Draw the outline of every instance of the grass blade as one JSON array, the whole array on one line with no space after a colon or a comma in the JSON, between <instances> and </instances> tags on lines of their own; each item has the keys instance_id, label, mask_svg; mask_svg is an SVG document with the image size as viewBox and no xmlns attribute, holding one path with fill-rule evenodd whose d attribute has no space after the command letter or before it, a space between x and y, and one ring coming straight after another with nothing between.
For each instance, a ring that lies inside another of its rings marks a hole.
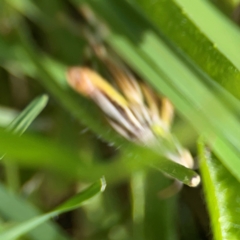
<instances>
[{"instance_id":1,"label":"grass blade","mask_svg":"<svg viewBox=\"0 0 240 240\"><path fill-rule=\"evenodd\" d=\"M24 199L6 190L4 186L0 184L0 208L1 216L12 222L24 221L30 218L36 217L36 216L41 214L41 211L31 204L29 203ZM41 239L50 240L58 239L61 240L69 240L69 237L63 232L61 230L58 226L50 222L47 222L33 230L28 233L30 237L34 240L43 240Z\"/></svg>"},{"instance_id":2,"label":"grass blade","mask_svg":"<svg viewBox=\"0 0 240 240\"><path fill-rule=\"evenodd\" d=\"M239 54L236 54L239 48L240 32L236 25L228 20L211 4L207 1L199 1L195 2L186 0L168 1L157 1L153 4L146 0L135 0L137 4L144 13L165 37L173 43L179 48L195 63L214 80L221 85L239 99L240 93L237 87L240 77L240 61ZM205 17L201 17L203 12Z\"/></svg>"},{"instance_id":3,"label":"grass blade","mask_svg":"<svg viewBox=\"0 0 240 240\"><path fill-rule=\"evenodd\" d=\"M212 229L214 235L214 239L237 239L240 233L239 226L240 222L239 217L239 213L236 211L240 206L238 199L240 198L239 190L240 184L228 171L211 152L211 151L206 145L202 137L199 141L198 145L200 161L200 168L203 178L204 191L205 191L208 208L210 214Z\"/></svg>"},{"instance_id":4,"label":"grass blade","mask_svg":"<svg viewBox=\"0 0 240 240\"><path fill-rule=\"evenodd\" d=\"M3 138L5 140L0 143L0 153L7 152L9 157L11 157L11 161L15 161L24 166L39 168L39 167L51 169L71 178L75 178L85 180L92 181L104 175L108 181L115 181L118 179L124 178L133 172L151 165L160 170L166 172L171 176L186 184L192 186L192 181L196 179L198 175L193 171L182 166L176 163L160 157L157 153L138 146L131 145L123 151L123 156L117 161L110 164L94 164L92 167L87 165L79 158L78 153L71 150L65 147L48 140L49 139L24 134L21 138L10 133L0 130L0 142ZM11 148L13 144L15 147Z\"/></svg>"},{"instance_id":5,"label":"grass blade","mask_svg":"<svg viewBox=\"0 0 240 240\"><path fill-rule=\"evenodd\" d=\"M7 130L12 131L12 132L17 134L22 135L24 132L39 114L43 109L46 105L48 101L48 96L44 95L39 97L38 97L31 102L15 119L11 122L7 129Z\"/></svg>"},{"instance_id":6,"label":"grass blade","mask_svg":"<svg viewBox=\"0 0 240 240\"><path fill-rule=\"evenodd\" d=\"M106 184L104 179L102 179L97 182L93 184L89 187L83 191L73 197L62 204L54 210L50 212L34 218L26 221L6 230L0 233L0 236L2 240L11 240L21 236L22 235L33 229L44 222L65 212L68 211L75 209L81 206L87 202L89 200L95 196L103 191L104 191Z\"/></svg>"}]
</instances>

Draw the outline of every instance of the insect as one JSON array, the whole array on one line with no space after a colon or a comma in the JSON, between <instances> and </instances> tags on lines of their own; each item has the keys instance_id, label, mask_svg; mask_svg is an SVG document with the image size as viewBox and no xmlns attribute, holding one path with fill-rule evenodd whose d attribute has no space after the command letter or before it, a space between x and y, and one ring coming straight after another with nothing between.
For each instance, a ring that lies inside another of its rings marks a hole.
<instances>
[{"instance_id":1,"label":"insect","mask_svg":"<svg viewBox=\"0 0 240 240\"><path fill-rule=\"evenodd\" d=\"M73 89L86 97L91 99L97 104L104 114L110 125L120 134L129 140L142 145L155 149L159 149L163 155L171 160L176 162L189 168L193 168L193 160L189 151L181 147L179 143L171 133L170 129L174 114L174 108L170 101L164 97L160 97L145 83L137 80L131 71L121 62L111 58L105 53L105 49L99 46L94 50L107 67L114 79L116 87L114 87L107 81L93 70L87 67L70 67L67 72L67 78L68 82Z\"/></svg>"}]
</instances>

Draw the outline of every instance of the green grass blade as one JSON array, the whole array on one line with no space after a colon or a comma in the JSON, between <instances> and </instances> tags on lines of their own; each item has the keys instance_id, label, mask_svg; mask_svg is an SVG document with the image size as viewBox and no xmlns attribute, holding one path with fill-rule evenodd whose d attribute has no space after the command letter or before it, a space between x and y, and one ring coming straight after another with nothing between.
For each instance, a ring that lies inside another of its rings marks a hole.
<instances>
[{"instance_id":1,"label":"green grass blade","mask_svg":"<svg viewBox=\"0 0 240 240\"><path fill-rule=\"evenodd\" d=\"M24 132L39 114L43 109L46 105L48 101L48 97L45 95L39 97L34 100L8 125L7 130L11 131L20 135L24 133ZM3 111L3 114L5 114L5 111ZM4 157L0 157L0 161L2 158Z\"/></svg>"},{"instance_id":2,"label":"green grass blade","mask_svg":"<svg viewBox=\"0 0 240 240\"><path fill-rule=\"evenodd\" d=\"M106 186L105 178L101 178L100 180L93 184L85 190L76 195L62 204L56 208L53 212L55 212L58 214L75 209L79 207L88 200L105 190Z\"/></svg>"},{"instance_id":3,"label":"green grass blade","mask_svg":"<svg viewBox=\"0 0 240 240\"><path fill-rule=\"evenodd\" d=\"M2 216L9 221L13 222L24 221L30 218L36 217L36 216L41 214L41 211L28 202L24 199L7 191L4 186L0 184L0 208L1 216ZM31 239L36 240L55 240L56 238L60 240L69 240L69 238L65 233L61 231L61 229L54 224L50 222L47 222L33 230L28 233L31 238Z\"/></svg>"},{"instance_id":4,"label":"green grass blade","mask_svg":"<svg viewBox=\"0 0 240 240\"><path fill-rule=\"evenodd\" d=\"M29 126L35 119L43 109L46 105L48 101L48 96L44 95L33 100L16 118L8 125L7 130L12 132L15 134L22 135ZM7 160L5 162L6 177L9 188L13 190L15 190L19 188L19 175L17 166L15 164L11 163Z\"/></svg>"},{"instance_id":5,"label":"green grass blade","mask_svg":"<svg viewBox=\"0 0 240 240\"><path fill-rule=\"evenodd\" d=\"M89 187L83 191L73 197L62 204L54 210L50 212L26 221L4 231L0 233L0 238L3 240L11 240L21 236L22 235L33 229L39 225L52 218L58 216L58 215L68 211L73 210L81 206L95 196L104 191L106 184L104 179L102 179L97 182L93 184Z\"/></svg>"},{"instance_id":6,"label":"green grass blade","mask_svg":"<svg viewBox=\"0 0 240 240\"><path fill-rule=\"evenodd\" d=\"M145 224L144 222L145 228L145 233L146 239L156 240L160 239L173 240L178 240L178 227L175 223L176 219L178 200L178 195L173 196L169 197L160 195L161 191L163 191L172 184L171 180L167 179L162 175L152 169L152 170L148 172L147 176L145 178L145 194L146 192L145 201Z\"/></svg>"},{"instance_id":7,"label":"green grass blade","mask_svg":"<svg viewBox=\"0 0 240 240\"><path fill-rule=\"evenodd\" d=\"M7 132L0 130L0 153L6 152L11 159L11 161L14 161L24 166L38 168L40 167L54 170L68 177L91 181L95 180L103 175L104 175L109 182L110 180L114 181L119 180L128 176L134 171L144 168L151 165L160 170L165 172L174 178L191 186L198 176L195 172L169 160L159 157L159 154L153 152L147 149L137 146L131 145L123 151L123 156L121 156L121 160L108 164L94 164L93 166L89 166L83 163L79 157L77 152L75 152L65 147L48 140L49 139L24 134L23 136L19 137Z\"/></svg>"},{"instance_id":8,"label":"green grass blade","mask_svg":"<svg viewBox=\"0 0 240 240\"><path fill-rule=\"evenodd\" d=\"M207 1L190 1L186 0L166 1L157 1L153 4L146 0L136 0L141 9L146 15L165 36L169 40L175 44L179 48L195 63L214 80L220 84L239 99L240 95L240 92L237 86L240 79L240 59L239 54L236 54L239 48L240 32L236 25L227 19ZM204 18L201 16L204 11Z\"/></svg>"},{"instance_id":9,"label":"green grass blade","mask_svg":"<svg viewBox=\"0 0 240 240\"><path fill-rule=\"evenodd\" d=\"M144 234L144 229L145 209L145 173L143 172L137 172L132 175L131 182L131 188L132 208L133 236L133 240L143 240L145 239Z\"/></svg>"},{"instance_id":10,"label":"green grass blade","mask_svg":"<svg viewBox=\"0 0 240 240\"><path fill-rule=\"evenodd\" d=\"M200 168L203 178L203 182L204 190L206 195L206 199L211 220L212 230L214 235L214 239L220 240L225 239L238 239L240 232L238 225L240 224L239 213L235 210L239 209L240 205L239 201L240 195L239 191L240 185L239 181L230 174L229 172L221 163L211 152L206 145L202 137L199 141L198 145L200 161ZM231 156L227 156L226 155L227 159L231 159Z\"/></svg>"},{"instance_id":11,"label":"green grass blade","mask_svg":"<svg viewBox=\"0 0 240 240\"><path fill-rule=\"evenodd\" d=\"M39 97L38 97L31 102L15 119L11 122L7 129L10 131L11 131L20 135L22 135L24 132L39 114L43 109L46 105L48 101L48 96L44 95Z\"/></svg>"},{"instance_id":12,"label":"green grass blade","mask_svg":"<svg viewBox=\"0 0 240 240\"><path fill-rule=\"evenodd\" d=\"M22 165L26 165L30 167L39 167L53 169L57 171L63 172L69 176L76 176L77 172L81 169L81 162L76 152L73 153L71 150L53 142L48 139L37 136L29 136L25 134L20 137L13 134L0 129L0 140L1 138L0 150L1 154L6 153L9 157L11 161L15 161Z\"/></svg>"}]
</instances>

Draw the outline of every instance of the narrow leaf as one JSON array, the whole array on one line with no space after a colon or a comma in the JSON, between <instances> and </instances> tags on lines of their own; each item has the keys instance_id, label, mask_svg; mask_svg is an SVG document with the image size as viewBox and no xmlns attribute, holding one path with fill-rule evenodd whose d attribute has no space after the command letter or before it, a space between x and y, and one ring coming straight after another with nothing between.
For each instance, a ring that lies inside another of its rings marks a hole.
<instances>
[{"instance_id":1,"label":"narrow leaf","mask_svg":"<svg viewBox=\"0 0 240 240\"><path fill-rule=\"evenodd\" d=\"M33 229L39 225L52 218L58 216L58 215L68 211L73 210L79 207L95 196L103 191L104 191L106 185L105 181L102 179L97 182L93 184L85 190L76 195L54 210L50 212L37 217L26 221L6 230L0 233L0 238L3 240L11 240L21 236L22 235Z\"/></svg>"},{"instance_id":2,"label":"narrow leaf","mask_svg":"<svg viewBox=\"0 0 240 240\"><path fill-rule=\"evenodd\" d=\"M206 145L206 144L202 137L199 141L198 146L200 161L200 168L203 178L203 182L204 190L206 195L206 199L210 215L212 228L214 239L218 240L227 239L238 239L240 232L239 228L240 222L238 209L240 208L240 201L239 203L240 195L239 191L240 183L229 172L221 163L211 152L211 151ZM229 160L231 157L229 155Z\"/></svg>"},{"instance_id":3,"label":"narrow leaf","mask_svg":"<svg viewBox=\"0 0 240 240\"><path fill-rule=\"evenodd\" d=\"M44 95L35 99L18 115L10 124L7 129L10 131L11 131L20 135L24 134L23 133L29 126L39 114L43 109L46 105L48 101L48 96Z\"/></svg>"},{"instance_id":4,"label":"narrow leaf","mask_svg":"<svg viewBox=\"0 0 240 240\"><path fill-rule=\"evenodd\" d=\"M0 210L1 216L7 220L12 222L25 221L30 218L33 218L41 214L41 211L21 197L9 192L1 183L0 186ZM58 226L51 222L47 222L29 232L28 235L34 240L55 240L56 238L59 240L69 240L66 234L64 234Z\"/></svg>"}]
</instances>

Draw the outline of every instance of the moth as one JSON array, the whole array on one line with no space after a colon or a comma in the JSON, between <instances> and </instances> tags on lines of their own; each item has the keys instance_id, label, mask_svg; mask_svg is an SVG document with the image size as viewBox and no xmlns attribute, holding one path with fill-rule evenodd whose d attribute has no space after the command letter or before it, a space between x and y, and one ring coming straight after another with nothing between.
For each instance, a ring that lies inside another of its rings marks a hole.
<instances>
[{"instance_id":1,"label":"moth","mask_svg":"<svg viewBox=\"0 0 240 240\"><path fill-rule=\"evenodd\" d=\"M110 125L121 135L131 141L155 149L159 149L164 156L188 168L193 168L193 160L190 152L182 147L171 133L170 129L174 114L174 108L170 101L165 97L159 97L146 83L137 80L133 73L122 63L106 55L104 49L99 47L94 50L101 59L113 77L115 82L115 88L111 84L95 71L87 67L74 66L69 68L67 72L67 79L69 84L75 91L92 100L97 104L104 114Z\"/></svg>"}]
</instances>

